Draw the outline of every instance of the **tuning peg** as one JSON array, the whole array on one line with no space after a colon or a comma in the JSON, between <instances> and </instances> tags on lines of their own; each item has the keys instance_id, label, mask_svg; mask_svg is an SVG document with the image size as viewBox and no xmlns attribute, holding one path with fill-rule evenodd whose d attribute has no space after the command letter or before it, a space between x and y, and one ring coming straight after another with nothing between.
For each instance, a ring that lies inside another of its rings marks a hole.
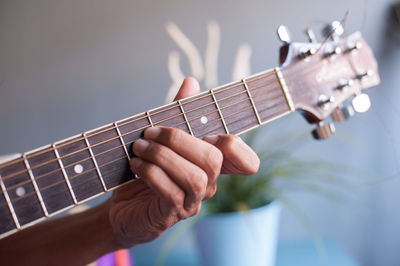
<instances>
[{"instance_id":1,"label":"tuning peg","mask_svg":"<svg viewBox=\"0 0 400 266\"><path fill-rule=\"evenodd\" d=\"M354 116L355 112L352 106L350 105L345 105L347 106L342 106L335 108L331 115L333 120L336 122L343 122L349 118L353 116Z\"/></svg>"},{"instance_id":2,"label":"tuning peg","mask_svg":"<svg viewBox=\"0 0 400 266\"><path fill-rule=\"evenodd\" d=\"M340 37L343 35L344 31L344 29L341 22L337 21L333 21L332 23L328 24L323 28L322 33L326 38L330 38L335 41L339 41Z\"/></svg>"},{"instance_id":3,"label":"tuning peg","mask_svg":"<svg viewBox=\"0 0 400 266\"><path fill-rule=\"evenodd\" d=\"M278 37L280 41L284 44L289 44L291 41L290 33L288 28L286 26L282 25L278 27L277 32Z\"/></svg>"},{"instance_id":4,"label":"tuning peg","mask_svg":"<svg viewBox=\"0 0 400 266\"><path fill-rule=\"evenodd\" d=\"M340 80L336 88L338 90L344 91L347 89L345 88L352 87L354 84L354 80L352 79L346 80L342 79L344 80Z\"/></svg>"},{"instance_id":5,"label":"tuning peg","mask_svg":"<svg viewBox=\"0 0 400 266\"><path fill-rule=\"evenodd\" d=\"M305 30L305 33L310 43L317 43L318 41L314 32L311 28L307 27Z\"/></svg>"},{"instance_id":6,"label":"tuning peg","mask_svg":"<svg viewBox=\"0 0 400 266\"><path fill-rule=\"evenodd\" d=\"M342 53L342 49L339 47L337 47L331 50L327 50L324 54L324 57L327 58L332 56L337 55Z\"/></svg>"},{"instance_id":7,"label":"tuning peg","mask_svg":"<svg viewBox=\"0 0 400 266\"><path fill-rule=\"evenodd\" d=\"M336 97L332 96L329 97L323 94L319 96L318 101L318 106L323 107L321 108L325 108L324 109L329 107L330 103L334 103L335 102L335 98Z\"/></svg>"},{"instance_id":8,"label":"tuning peg","mask_svg":"<svg viewBox=\"0 0 400 266\"><path fill-rule=\"evenodd\" d=\"M356 78L360 80L361 80L369 76L372 76L374 72L371 70L369 70L365 72L361 72L357 74Z\"/></svg>"},{"instance_id":9,"label":"tuning peg","mask_svg":"<svg viewBox=\"0 0 400 266\"><path fill-rule=\"evenodd\" d=\"M371 106L371 104L370 97L366 94L362 93L357 95L353 98L352 103L353 106L355 111L361 113L368 111Z\"/></svg>"},{"instance_id":10,"label":"tuning peg","mask_svg":"<svg viewBox=\"0 0 400 266\"><path fill-rule=\"evenodd\" d=\"M356 42L354 45L354 43L350 44L348 44L347 48L344 53L349 53L353 51L354 50L358 50L362 48L363 46L364 45L360 42Z\"/></svg>"},{"instance_id":11,"label":"tuning peg","mask_svg":"<svg viewBox=\"0 0 400 266\"><path fill-rule=\"evenodd\" d=\"M320 140L326 139L333 135L334 131L335 133L335 128L333 123L329 123L325 124L322 122L320 122L317 126L312 132L312 134L315 139Z\"/></svg>"},{"instance_id":12,"label":"tuning peg","mask_svg":"<svg viewBox=\"0 0 400 266\"><path fill-rule=\"evenodd\" d=\"M314 48L306 49L308 48L304 48L300 50L299 55L298 54L299 59L305 59L310 56L314 55L317 51L318 50Z\"/></svg>"}]
</instances>

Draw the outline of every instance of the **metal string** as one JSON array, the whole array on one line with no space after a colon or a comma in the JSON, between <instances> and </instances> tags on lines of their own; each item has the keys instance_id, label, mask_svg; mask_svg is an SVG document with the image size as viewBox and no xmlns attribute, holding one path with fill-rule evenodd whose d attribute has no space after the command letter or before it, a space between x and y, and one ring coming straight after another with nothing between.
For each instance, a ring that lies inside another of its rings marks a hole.
<instances>
[{"instance_id":1,"label":"metal string","mask_svg":"<svg viewBox=\"0 0 400 266\"><path fill-rule=\"evenodd\" d=\"M51 171L41 175L35 177L35 180L38 180L58 171L62 171L62 168L58 168ZM63 167L64 170L72 166L85 161L93 159L92 156L86 158L75 162L70 164ZM237 104L241 103L250 99L249 96L245 98L232 104L231 104L219 109L222 110L231 107ZM112 148L99 153L95 154L95 157L109 152L114 150L118 148L124 147L124 145L119 145ZM11 190L21 185L31 182L31 180L27 180L14 185L7 188L7 191ZM212 111L193 118L187 122L192 122L205 115L208 115L213 113L218 112L218 109ZM141 130L150 127L146 126L121 135L123 136L128 135ZM181 125L186 125L187 123L186 121L170 126L173 127L177 127ZM41 165L37 165L36 168L38 168L47 165L47 162ZM6 176L6 178L3 177L3 181L11 178L14 176ZM269 95L269 94L262 93L254 96ZM124 144L126 146L134 142L128 142ZM271 100L277 99L279 97L274 97L276 98L271 98ZM198 128L193 128L193 130L200 128L201 127L196 127ZM110 140L103 142L106 143L112 140ZM218 120L212 120L210 122L216 121ZM113 139L117 139L120 137L116 137ZM252 89L261 88L259 87L255 88ZM248 109L244 109L243 112ZM96 169L95 167L90 169ZM275 87L274 89L279 88ZM102 144L98 143L97 145ZM85 149L79 150L81 151ZM159 123L155 124L158 125ZM230 97L225 97L228 98Z\"/></svg>"},{"instance_id":2,"label":"metal string","mask_svg":"<svg viewBox=\"0 0 400 266\"><path fill-rule=\"evenodd\" d=\"M36 194L36 191L32 191L31 193L28 193L22 196L12 200L10 200L12 204L13 203L17 202L17 201L22 199ZM63 180L56 182L39 190L39 192L42 192L51 188L59 184L66 183L64 182L66 181ZM89 172L96 170L96 168L92 168L90 169L85 171L79 174L69 177L70 181ZM228 118L247 110L253 109L253 105L249 107L245 108L231 114L227 116L224 118ZM122 157L118 158L99 166L99 168L103 167L120 160L125 159L126 159L126 155ZM19 186L23 183L25 183L28 181L25 181L6 189L8 190L7 191L11 190L11 189ZM223 108L227 108L249 99L250 98L247 98L228 106L227 106ZM218 118L210 121L209 124L212 123L217 122L222 120L222 118ZM102 153L105 153L111 150L118 148L123 147L122 145L113 148ZM277 104L271 106L267 109L272 109L277 106L279 105ZM81 185L90 181L88 179L83 182L77 185ZM125 144L128 145L133 143L136 141L132 141L127 143ZM203 125L199 126L201 127L194 128L194 130L205 126L206 125ZM271 100L275 100L275 99L279 98L279 96L277 97L271 98ZM8 204L1 204L0 207L6 206ZM69 191L69 189L65 190L62 191ZM175 125L171 127L175 127L177 125ZM254 103L258 103L260 102L256 102ZM39 179L40 177L36 178ZM60 170L62 169L57 169Z\"/></svg>"},{"instance_id":3,"label":"metal string","mask_svg":"<svg viewBox=\"0 0 400 266\"><path fill-rule=\"evenodd\" d=\"M264 73L252 79L249 79L248 82L252 82L265 78L267 78L275 76L274 72L270 70L267 70L267 73ZM242 86L242 82L238 81L238 84L232 85L225 88L222 88L218 90L216 90L214 94L217 94L230 89L236 88ZM74 140L74 141L64 143L58 146L58 148L60 148L77 142L84 139L82 136L81 138L75 139ZM24 161L23 160L22 157L21 159L6 163L0 166L0 169L12 164ZM115 129L115 126L110 128L99 131L89 137L92 137L111 130ZM139 118L123 123L120 124L119 127L122 126L127 125L142 119L146 117L141 117L143 118ZM154 113L151 115L154 115L171 110L171 109L175 108L175 106L165 109L161 110ZM185 104L190 103L196 100L202 99L209 96L210 95L208 95L197 98L191 99L190 101L186 102L185 103ZM36 153L32 157L45 153L47 150L45 151L40 151ZM176 101L166 105L167 106L176 102L178 101ZM162 108L163 106L156 108L156 110ZM123 120L128 120L132 117L129 117ZM139 115L134 115L133 118L134 117Z\"/></svg>"},{"instance_id":4,"label":"metal string","mask_svg":"<svg viewBox=\"0 0 400 266\"><path fill-rule=\"evenodd\" d=\"M63 159L71 156L75 154L89 149L89 146L64 155L59 158L52 159L41 164L36 165L30 168L32 170L36 169L49 164L56 161L57 163L58 159ZM173 120L171 119L179 117L183 114L187 114L194 111L201 109L210 105L215 105L214 101L206 104L190 110L182 112L181 113L159 121L153 125L158 125L166 121ZM112 141L120 138L120 136L117 136L90 146L91 149L95 147ZM2 177L3 181L23 173L27 172L29 170L24 170L17 172L7 176ZM247 91L241 91L232 95L219 99L220 102L234 97L241 94L245 94ZM121 137L140 131L150 126L149 125L124 133L126 134L121 134ZM266 85L262 85L251 88L253 90L255 90L263 87L267 88L274 84L270 84ZM45 150L41 153L48 152L54 150L53 148L48 150ZM134 121L137 121L141 119L146 119L146 116L141 118ZM207 95L202 98L212 95L210 94ZM111 130L116 128L114 126ZM77 141L69 143L72 144ZM271 89L277 89L276 87ZM270 90L266 91L270 93ZM191 120L190 123L195 120ZM176 108L177 106L172 107ZM30 157L34 158L35 156ZM57 149L60 147L56 147ZM38 154L34 154L37 156ZM168 109L171 110L172 108ZM107 131L109 130L104 130ZM91 137L93 136L88 136ZM95 154L98 155L100 154Z\"/></svg>"}]
</instances>

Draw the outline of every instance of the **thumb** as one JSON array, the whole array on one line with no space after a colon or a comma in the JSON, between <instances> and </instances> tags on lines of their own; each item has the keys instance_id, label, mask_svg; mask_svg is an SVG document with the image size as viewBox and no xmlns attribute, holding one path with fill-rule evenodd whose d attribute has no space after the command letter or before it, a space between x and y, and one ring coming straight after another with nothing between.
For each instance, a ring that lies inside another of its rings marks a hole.
<instances>
[{"instance_id":1,"label":"thumb","mask_svg":"<svg viewBox=\"0 0 400 266\"><path fill-rule=\"evenodd\" d=\"M186 77L188 78L185 78L174 100L174 101L194 95L200 92L200 86L198 82L195 78L191 77Z\"/></svg>"}]
</instances>

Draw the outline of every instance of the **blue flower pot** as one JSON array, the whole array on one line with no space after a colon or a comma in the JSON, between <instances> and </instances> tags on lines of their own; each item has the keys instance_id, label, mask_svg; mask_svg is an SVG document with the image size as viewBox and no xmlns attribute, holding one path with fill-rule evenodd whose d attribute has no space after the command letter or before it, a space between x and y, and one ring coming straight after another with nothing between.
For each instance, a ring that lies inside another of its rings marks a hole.
<instances>
[{"instance_id":1,"label":"blue flower pot","mask_svg":"<svg viewBox=\"0 0 400 266\"><path fill-rule=\"evenodd\" d=\"M202 265L207 266L245 266L249 265L254 266L273 266L275 262L275 256L281 207L279 203L274 202L265 206L245 212L225 213L215 214L203 217L196 224L195 228L198 245L202 258Z\"/></svg>"}]
</instances>

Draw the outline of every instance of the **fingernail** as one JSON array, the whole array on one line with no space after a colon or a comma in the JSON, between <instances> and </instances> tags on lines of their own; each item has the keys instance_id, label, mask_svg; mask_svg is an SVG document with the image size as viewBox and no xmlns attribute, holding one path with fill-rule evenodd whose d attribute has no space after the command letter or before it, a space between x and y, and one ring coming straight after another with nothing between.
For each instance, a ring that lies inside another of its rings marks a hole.
<instances>
[{"instance_id":1,"label":"fingernail","mask_svg":"<svg viewBox=\"0 0 400 266\"><path fill-rule=\"evenodd\" d=\"M218 136L216 135L212 135L214 136L208 136L204 138L205 141L211 144L216 144L218 140Z\"/></svg>"},{"instance_id":2,"label":"fingernail","mask_svg":"<svg viewBox=\"0 0 400 266\"><path fill-rule=\"evenodd\" d=\"M139 152L140 153L145 151L149 145L150 143L147 141L143 139L138 139L138 140L134 142L133 148L135 153Z\"/></svg>"},{"instance_id":3,"label":"fingernail","mask_svg":"<svg viewBox=\"0 0 400 266\"><path fill-rule=\"evenodd\" d=\"M140 166L143 162L144 161L139 158L136 157L132 159L131 162L132 167L136 169L140 167Z\"/></svg>"},{"instance_id":4,"label":"fingernail","mask_svg":"<svg viewBox=\"0 0 400 266\"><path fill-rule=\"evenodd\" d=\"M160 135L161 129L162 128L156 127L151 127L147 129L146 129L144 133L144 137L148 139L155 139Z\"/></svg>"}]
</instances>

